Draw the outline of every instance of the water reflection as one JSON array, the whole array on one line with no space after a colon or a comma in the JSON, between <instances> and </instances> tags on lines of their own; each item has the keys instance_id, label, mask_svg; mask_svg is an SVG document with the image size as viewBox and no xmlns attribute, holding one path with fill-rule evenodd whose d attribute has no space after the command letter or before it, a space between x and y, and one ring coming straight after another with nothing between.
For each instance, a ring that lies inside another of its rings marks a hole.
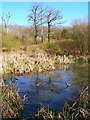
<instances>
[{"instance_id":1,"label":"water reflection","mask_svg":"<svg viewBox=\"0 0 90 120\"><path fill-rule=\"evenodd\" d=\"M24 75L19 78L18 79L20 94L20 95L22 98L24 94L27 93L27 100L25 101L24 116L25 117L29 117L30 113L34 114L37 113L38 109L39 108L41 104L47 106L49 103L50 108L55 106L58 111L64 104L67 98L75 99L75 97L77 97L79 93L78 91L79 91L83 84L86 85L88 84L88 66L87 62L86 64L74 63L76 64L69 66L68 64L68 67L64 65L61 70L61 66L58 66L57 70L49 72L40 73L36 73L27 75ZM18 81L12 76L11 75L8 79L10 83L10 81L11 79L11 82ZM67 88L66 83L69 83L70 85L71 86ZM8 85L8 82L7 83Z\"/></svg>"}]
</instances>

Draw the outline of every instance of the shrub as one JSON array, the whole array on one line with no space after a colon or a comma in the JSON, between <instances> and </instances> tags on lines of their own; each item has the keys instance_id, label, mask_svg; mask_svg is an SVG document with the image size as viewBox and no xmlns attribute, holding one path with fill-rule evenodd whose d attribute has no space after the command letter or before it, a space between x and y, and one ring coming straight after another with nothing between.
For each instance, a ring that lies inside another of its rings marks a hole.
<instances>
[{"instance_id":1,"label":"shrub","mask_svg":"<svg viewBox=\"0 0 90 120\"><path fill-rule=\"evenodd\" d=\"M27 50L27 49L26 45L23 49L23 50Z\"/></svg>"},{"instance_id":2,"label":"shrub","mask_svg":"<svg viewBox=\"0 0 90 120\"><path fill-rule=\"evenodd\" d=\"M46 43L46 46L45 44L46 49L51 49L56 51L61 49L60 48L58 44L52 43Z\"/></svg>"},{"instance_id":3,"label":"shrub","mask_svg":"<svg viewBox=\"0 0 90 120\"><path fill-rule=\"evenodd\" d=\"M8 51L10 51L10 50L19 48L21 45L20 40L19 42L18 38L15 37L8 34L9 35L5 34L2 34L2 48L4 48Z\"/></svg>"},{"instance_id":4,"label":"shrub","mask_svg":"<svg viewBox=\"0 0 90 120\"><path fill-rule=\"evenodd\" d=\"M44 48L46 49L44 50L50 54L55 54L53 53L58 54L60 52L60 48L58 44L54 43L46 43Z\"/></svg>"}]
</instances>

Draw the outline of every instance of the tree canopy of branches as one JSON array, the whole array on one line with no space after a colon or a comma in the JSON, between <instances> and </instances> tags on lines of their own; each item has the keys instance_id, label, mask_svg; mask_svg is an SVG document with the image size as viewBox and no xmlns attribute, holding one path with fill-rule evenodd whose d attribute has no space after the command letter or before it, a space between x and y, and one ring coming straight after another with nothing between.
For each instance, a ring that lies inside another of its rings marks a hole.
<instances>
[{"instance_id":1,"label":"tree canopy of branches","mask_svg":"<svg viewBox=\"0 0 90 120\"><path fill-rule=\"evenodd\" d=\"M88 24L85 22L80 22L80 20L76 20L75 19L74 24L72 29L73 33L72 37L75 42L76 42L76 45L82 54L83 53L87 50L88 50Z\"/></svg>"},{"instance_id":2,"label":"tree canopy of branches","mask_svg":"<svg viewBox=\"0 0 90 120\"><path fill-rule=\"evenodd\" d=\"M51 30L51 39L57 40L61 40L61 29L56 27L52 27Z\"/></svg>"},{"instance_id":3,"label":"tree canopy of branches","mask_svg":"<svg viewBox=\"0 0 90 120\"><path fill-rule=\"evenodd\" d=\"M64 39L69 39L69 32L68 28L63 28L62 32L61 33L61 38Z\"/></svg>"},{"instance_id":4,"label":"tree canopy of branches","mask_svg":"<svg viewBox=\"0 0 90 120\"><path fill-rule=\"evenodd\" d=\"M54 25L58 24L61 24L60 20L63 18L61 14L61 11L48 8L47 8L46 13L45 17L46 15L46 20L48 24L48 42L50 42L51 34L50 35L51 31L50 32L51 29L51 25L56 24Z\"/></svg>"},{"instance_id":5,"label":"tree canopy of branches","mask_svg":"<svg viewBox=\"0 0 90 120\"><path fill-rule=\"evenodd\" d=\"M32 12L28 15L28 19L29 23L31 21L33 21L35 30L35 38L34 43L37 44L37 40L38 32L38 26L41 25L41 18L42 20L41 15L43 10L41 9L40 4L39 4L35 2L34 4L33 2L32 9L29 11Z\"/></svg>"}]
</instances>

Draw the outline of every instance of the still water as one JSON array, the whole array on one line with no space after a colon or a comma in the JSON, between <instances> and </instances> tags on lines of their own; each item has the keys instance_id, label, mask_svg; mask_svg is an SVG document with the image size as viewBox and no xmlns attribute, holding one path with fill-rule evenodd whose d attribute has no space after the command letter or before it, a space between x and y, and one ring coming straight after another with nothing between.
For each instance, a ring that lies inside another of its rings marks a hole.
<instances>
[{"instance_id":1,"label":"still water","mask_svg":"<svg viewBox=\"0 0 90 120\"><path fill-rule=\"evenodd\" d=\"M76 64L65 66L58 66L57 70L53 71L40 73L36 73L25 75L18 77L17 76L18 80L17 80L11 76L8 79L10 83L10 80L18 81L19 85L20 95L23 100L23 96L27 93L27 98L24 103L25 103L24 108L24 113L23 111L24 119L26 116L26 118L30 116L30 114L32 114L34 115L38 113L38 108L42 107L40 106L45 106L46 108L49 104L50 109L54 109L58 111L60 110L60 109L64 104L66 100L70 101L70 99L75 99L78 97L79 93L79 91L82 87L83 86L87 86L88 84L88 63L74 63ZM67 87L66 83L69 83L70 87Z\"/></svg>"}]
</instances>

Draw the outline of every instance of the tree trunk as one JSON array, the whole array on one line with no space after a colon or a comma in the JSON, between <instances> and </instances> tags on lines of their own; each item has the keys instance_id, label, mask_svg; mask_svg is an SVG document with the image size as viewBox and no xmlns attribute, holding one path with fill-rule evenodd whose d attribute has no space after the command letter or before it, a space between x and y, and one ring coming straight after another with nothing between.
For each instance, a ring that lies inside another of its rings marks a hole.
<instances>
[{"instance_id":1,"label":"tree trunk","mask_svg":"<svg viewBox=\"0 0 90 120\"><path fill-rule=\"evenodd\" d=\"M34 19L35 27L35 37L34 44L37 44L37 35L38 37L37 33L38 33L36 20L36 10L35 13L35 21Z\"/></svg>"},{"instance_id":2,"label":"tree trunk","mask_svg":"<svg viewBox=\"0 0 90 120\"><path fill-rule=\"evenodd\" d=\"M37 36L38 30L37 29L37 25L35 25L35 38L34 43L37 44L37 38L38 34Z\"/></svg>"},{"instance_id":3,"label":"tree trunk","mask_svg":"<svg viewBox=\"0 0 90 120\"><path fill-rule=\"evenodd\" d=\"M81 55L85 52L84 49L84 42L81 46Z\"/></svg>"},{"instance_id":4,"label":"tree trunk","mask_svg":"<svg viewBox=\"0 0 90 120\"><path fill-rule=\"evenodd\" d=\"M8 35L8 25L6 28L6 32Z\"/></svg>"},{"instance_id":5,"label":"tree trunk","mask_svg":"<svg viewBox=\"0 0 90 120\"><path fill-rule=\"evenodd\" d=\"M43 30L42 19L43 19L42 16L42 7L41 10L41 32L42 42L43 44Z\"/></svg>"},{"instance_id":6,"label":"tree trunk","mask_svg":"<svg viewBox=\"0 0 90 120\"><path fill-rule=\"evenodd\" d=\"M48 41L50 44L50 36L51 38L50 33L50 22L48 22Z\"/></svg>"},{"instance_id":7,"label":"tree trunk","mask_svg":"<svg viewBox=\"0 0 90 120\"><path fill-rule=\"evenodd\" d=\"M42 39L42 44L43 42L43 25L42 27L41 35Z\"/></svg>"},{"instance_id":8,"label":"tree trunk","mask_svg":"<svg viewBox=\"0 0 90 120\"><path fill-rule=\"evenodd\" d=\"M43 33L42 35L42 44L43 42Z\"/></svg>"}]
</instances>

